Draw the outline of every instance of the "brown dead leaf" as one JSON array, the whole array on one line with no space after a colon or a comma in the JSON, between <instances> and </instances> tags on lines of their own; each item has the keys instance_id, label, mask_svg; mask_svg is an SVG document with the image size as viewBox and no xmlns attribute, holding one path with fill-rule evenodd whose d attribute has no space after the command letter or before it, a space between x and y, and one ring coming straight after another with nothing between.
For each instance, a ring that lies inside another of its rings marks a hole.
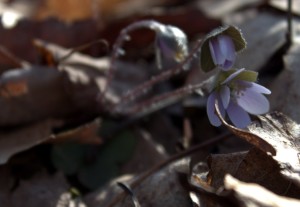
<instances>
[{"instance_id":1,"label":"brown dead leaf","mask_svg":"<svg viewBox=\"0 0 300 207\"><path fill-rule=\"evenodd\" d=\"M5 165L3 166L4 165L0 166L0 202L2 206L4 206L11 207L10 202L9 196L11 192L11 190L15 184L15 180L11 173L11 171L8 166Z\"/></svg>"},{"instance_id":2,"label":"brown dead leaf","mask_svg":"<svg viewBox=\"0 0 300 207\"><path fill-rule=\"evenodd\" d=\"M277 112L270 113L262 116L258 116L260 122L255 122L249 126L248 125L248 130L242 130L228 124L220 114L216 101L215 107L218 115L224 125L231 131L238 136L246 140L252 144L266 153L270 152L273 156L273 159L276 160L281 167L281 173L294 180L300 186L300 167L299 156L300 150L298 138L300 137L300 125L299 125L289 118L281 113Z\"/></svg>"},{"instance_id":3,"label":"brown dead leaf","mask_svg":"<svg viewBox=\"0 0 300 207\"><path fill-rule=\"evenodd\" d=\"M244 68L257 71L263 66L265 65L272 55L278 51L286 42L286 33L287 29L286 24L286 15L281 16L275 13L269 12L261 12L251 11L251 10L246 13L243 11L232 16L226 21L226 23L235 25L239 27L243 33L244 37L247 41L247 48L240 53L235 64L237 68Z\"/></svg>"},{"instance_id":4,"label":"brown dead leaf","mask_svg":"<svg viewBox=\"0 0 300 207\"><path fill-rule=\"evenodd\" d=\"M73 205L69 205L73 202L71 198L70 192L68 192L70 187L65 179L62 174L58 174L51 176L45 173L40 173L29 180L23 181L20 184L12 193L10 197L11 207L24 207L22 206L39 207L43 206L46 207L70 207ZM83 207L85 206L80 201L77 206Z\"/></svg>"},{"instance_id":5,"label":"brown dead leaf","mask_svg":"<svg viewBox=\"0 0 300 207\"><path fill-rule=\"evenodd\" d=\"M13 155L17 153L28 149L34 146L42 143L51 138L52 128L57 127L58 123L52 120L47 120L49 121L45 121L30 125L30 126L23 127L6 132L0 132L0 164L6 163L9 158Z\"/></svg>"},{"instance_id":6,"label":"brown dead leaf","mask_svg":"<svg viewBox=\"0 0 300 207\"><path fill-rule=\"evenodd\" d=\"M225 120L221 115L219 110L217 101L216 100L215 107L216 111L218 116L223 124L234 134L250 143L251 144L262 150L262 151L271 153L272 155L276 155L276 151L274 147L266 141L255 134L243 129L238 128L232 125L228 124Z\"/></svg>"},{"instance_id":7,"label":"brown dead leaf","mask_svg":"<svg viewBox=\"0 0 300 207\"><path fill-rule=\"evenodd\" d=\"M121 170L123 174L138 174L143 172L149 169L156 164L160 163L163 160L167 159L168 156L164 149L164 147L155 141L153 136L149 133L146 131L142 130L138 130L136 133L138 137L137 146L136 146L133 154L130 160L122 166Z\"/></svg>"},{"instance_id":8,"label":"brown dead leaf","mask_svg":"<svg viewBox=\"0 0 300 207\"><path fill-rule=\"evenodd\" d=\"M183 171L187 170L188 166L188 159L184 159L173 163L170 165L157 172L143 181L138 186L133 189L135 194L139 201L142 206L160 206L171 207L190 206L190 201L188 195L186 191L182 186L178 178L177 171ZM101 191L94 192L92 196L88 196L85 201L89 207L95 207L99 206L106 207L110 206L119 207L132 207L132 202L130 197L128 195L125 199L119 200L113 205L109 205L116 200L114 200L114 196L118 196L120 191L116 189L118 186L110 184L110 187L103 188ZM130 187L130 181L126 181L129 183Z\"/></svg>"},{"instance_id":9,"label":"brown dead leaf","mask_svg":"<svg viewBox=\"0 0 300 207\"><path fill-rule=\"evenodd\" d=\"M46 40L50 42L54 42L62 46L69 47L74 47L88 43L94 41L100 37L98 28L96 23L91 20L87 20L78 22L68 25L64 23L54 19L47 19L43 21L33 21L26 19L22 19L14 28L8 29L4 28L0 23L0 45L8 49L13 55L17 57L33 63L37 61L38 51L33 47L32 42L36 38ZM94 54L103 52L103 48L96 48L94 47L86 51ZM0 61L3 62L2 57Z\"/></svg>"},{"instance_id":10,"label":"brown dead leaf","mask_svg":"<svg viewBox=\"0 0 300 207\"><path fill-rule=\"evenodd\" d=\"M36 44L45 51L47 51L48 56L57 59L49 61L56 67L32 66L28 68L20 69L11 69L1 74L0 79L0 96L0 101L2 108L0 112L0 126L20 125L40 120L51 117L67 117L80 111L84 111L86 116L99 113L99 104L97 98L101 93L105 81L104 72L108 66L108 59L98 59L86 56L75 52L70 56L62 61L61 60L72 51L65 49L56 45L36 40ZM114 98L111 94L107 93L107 101L109 102Z\"/></svg>"},{"instance_id":11,"label":"brown dead leaf","mask_svg":"<svg viewBox=\"0 0 300 207\"><path fill-rule=\"evenodd\" d=\"M160 1L162 0L157 0L153 1L149 0L140 1L134 0L112 0L110 1L92 0L83 1L79 0L65 1L63 2L59 0L44 0L35 11L34 17L38 19L43 19L53 17L60 19L67 22L77 21L82 19L95 18L105 22L125 17L153 7L153 6L164 5L168 0Z\"/></svg>"},{"instance_id":12,"label":"brown dead leaf","mask_svg":"<svg viewBox=\"0 0 300 207\"><path fill-rule=\"evenodd\" d=\"M108 58L96 58L86 55L83 54L73 50L74 49L68 49L53 43L38 39L35 39L33 42L34 45L38 50L41 54L42 58L45 59L45 63L49 66L58 66L62 67L66 65L71 65L77 68L84 67L93 69L97 71L101 71L104 73L106 72L109 66L109 62ZM94 44L105 49L106 49L107 45L103 42L99 41L94 42Z\"/></svg>"},{"instance_id":13,"label":"brown dead leaf","mask_svg":"<svg viewBox=\"0 0 300 207\"><path fill-rule=\"evenodd\" d=\"M73 142L84 144L98 145L102 143L103 141L99 135L99 131L101 127L101 120L97 119L93 121L82 125L78 127L56 134L54 139L51 139L46 142L52 143L56 143Z\"/></svg>"},{"instance_id":14,"label":"brown dead leaf","mask_svg":"<svg viewBox=\"0 0 300 207\"><path fill-rule=\"evenodd\" d=\"M300 206L300 200L295 199L281 196L277 195L270 191L257 184L249 183L242 182L229 175L226 175L224 182L225 184L225 188L233 192L233 196L239 201L239 206L248 207L296 207Z\"/></svg>"},{"instance_id":15,"label":"brown dead leaf","mask_svg":"<svg viewBox=\"0 0 300 207\"><path fill-rule=\"evenodd\" d=\"M300 124L300 110L299 106L300 98L300 69L299 71L300 61L299 57L300 53L300 43L295 42L284 57L284 69L275 80L273 80L270 88L272 92L270 97L270 101L272 109L277 110L282 112L299 124Z\"/></svg>"},{"instance_id":16,"label":"brown dead leaf","mask_svg":"<svg viewBox=\"0 0 300 207\"><path fill-rule=\"evenodd\" d=\"M28 94L28 89L26 81L21 80L19 81L20 80L13 82L9 82L5 84L1 85L0 86L0 96L4 98L11 98L13 97L25 95L27 92Z\"/></svg>"},{"instance_id":17,"label":"brown dead leaf","mask_svg":"<svg viewBox=\"0 0 300 207\"><path fill-rule=\"evenodd\" d=\"M198 6L201 10L203 12L210 17L223 19L222 18L225 16L243 7L252 6L256 6L262 2L259 0L249 0L239 1L225 0L221 1L217 0L201 0L203 1L198 1Z\"/></svg>"},{"instance_id":18,"label":"brown dead leaf","mask_svg":"<svg viewBox=\"0 0 300 207\"><path fill-rule=\"evenodd\" d=\"M278 112L274 112L262 116L258 116L259 121L255 122L248 127L249 131L254 134L260 137L273 146L276 150L276 155L272 158L277 161L281 168L281 173L294 181L300 186L300 161L299 163L300 145L299 139L300 137L300 125L295 122L291 119L283 114Z\"/></svg>"},{"instance_id":19,"label":"brown dead leaf","mask_svg":"<svg viewBox=\"0 0 300 207\"><path fill-rule=\"evenodd\" d=\"M272 6L285 12L289 11L288 10L288 1L276 0L270 0L269 3ZM291 2L292 10L293 14L295 14L299 16L300 14L300 2L296 0L292 1Z\"/></svg>"},{"instance_id":20,"label":"brown dead leaf","mask_svg":"<svg viewBox=\"0 0 300 207\"><path fill-rule=\"evenodd\" d=\"M0 26L0 44L9 50L15 56L31 62L35 62L37 58L38 53L31 44L34 39L41 39L55 43L64 47L77 47L96 40L100 38L106 40L111 46L113 44L122 29L131 23L139 20L152 19L167 24L178 26L190 37L196 37L211 30L215 27L221 25L220 21L205 17L195 6L185 6L165 9L161 8L149 10L143 8L143 4L156 4L152 1L141 2L136 0L129 0L142 7L140 12L134 11L125 15L126 17L110 23L99 29L99 23L91 19L76 21L71 24L67 24L56 19L45 19L41 21L35 21L28 19L22 19L15 27L8 30ZM134 56L132 59L141 58L141 54L145 54L149 55L149 49L153 56L152 48L149 47L153 40L153 34L145 29L133 34L130 43L126 45L127 56ZM95 46L85 50L85 53L90 54L94 56L105 55L107 51ZM124 6L123 2L118 9L123 10L126 8L132 9L132 7ZM117 18L117 16L112 15L112 18ZM68 3L73 4L69 0ZM196 19L198 21L190 21ZM57 1L57 4L62 2Z\"/></svg>"},{"instance_id":21,"label":"brown dead leaf","mask_svg":"<svg viewBox=\"0 0 300 207\"><path fill-rule=\"evenodd\" d=\"M54 117L60 114L67 114L73 110L64 91L64 74L54 68L50 68L39 66L23 69L14 69L4 72L0 77L0 85L5 86L9 86L15 83L25 83L27 85L21 84L21 89L26 89L26 92L18 95L19 96L13 96L9 94L11 96L0 97L0 104L2 108L0 112L0 126L12 126L24 124L46 118L50 116ZM15 93L17 92L11 89L10 93ZM20 90L24 92L25 90Z\"/></svg>"},{"instance_id":22,"label":"brown dead leaf","mask_svg":"<svg viewBox=\"0 0 300 207\"><path fill-rule=\"evenodd\" d=\"M249 182L256 183L278 194L291 196L292 197L300 198L298 193L300 189L297 185L295 185L288 179L281 174L281 169L277 162L273 160L273 158L260 150L254 148L247 152L240 152L231 154L227 154L211 155L208 160L208 164L210 169L209 173L207 177L208 184L217 189L224 187L223 180L226 174L230 174L240 180L245 182Z\"/></svg>"}]
</instances>

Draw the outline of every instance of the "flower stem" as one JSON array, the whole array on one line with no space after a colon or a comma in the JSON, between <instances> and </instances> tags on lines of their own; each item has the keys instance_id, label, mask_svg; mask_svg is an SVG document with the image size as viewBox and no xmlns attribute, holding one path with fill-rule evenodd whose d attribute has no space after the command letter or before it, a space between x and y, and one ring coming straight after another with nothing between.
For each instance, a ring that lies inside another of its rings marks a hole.
<instances>
[{"instance_id":1,"label":"flower stem","mask_svg":"<svg viewBox=\"0 0 300 207\"><path fill-rule=\"evenodd\" d=\"M122 29L117 39L114 44L110 61L110 65L107 72L106 78L106 82L103 89L102 93L100 97L100 102L102 105L102 107L106 105L104 103L105 101L105 96L113 78L115 70L115 64L118 57L123 54L121 53L124 42L129 40L129 33L135 30L143 28L147 28L153 30L157 30L161 28L162 24L152 20L145 20L141 21L135 22L126 27L127 28Z\"/></svg>"},{"instance_id":2,"label":"flower stem","mask_svg":"<svg viewBox=\"0 0 300 207\"><path fill-rule=\"evenodd\" d=\"M293 15L292 8L292 0L288 0L287 2L288 4L288 8L287 23L287 32L286 37L288 45L291 45L293 42L293 30L292 19Z\"/></svg>"},{"instance_id":3,"label":"flower stem","mask_svg":"<svg viewBox=\"0 0 300 207\"><path fill-rule=\"evenodd\" d=\"M121 98L119 104L116 105L113 109L113 111L118 112L119 107L125 104L134 100L141 95L146 91L150 91L148 90L154 85L161 82L166 80L173 76L173 75L178 74L183 71L185 71L185 66L189 64L192 60L193 58L197 57L196 55L200 50L202 44L202 40L198 41L194 48L186 59L182 62L176 67L174 68L161 73L158 75L153 77L149 80L133 89L123 96Z\"/></svg>"}]
</instances>

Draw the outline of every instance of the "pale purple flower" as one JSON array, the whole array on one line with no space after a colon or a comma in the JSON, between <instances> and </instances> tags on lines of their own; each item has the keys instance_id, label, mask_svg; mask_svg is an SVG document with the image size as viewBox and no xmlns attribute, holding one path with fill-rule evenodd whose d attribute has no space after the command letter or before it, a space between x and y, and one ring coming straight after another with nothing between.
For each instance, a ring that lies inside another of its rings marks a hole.
<instances>
[{"instance_id":1,"label":"pale purple flower","mask_svg":"<svg viewBox=\"0 0 300 207\"><path fill-rule=\"evenodd\" d=\"M222 124L220 120L215 111L215 101L218 100L218 106L220 110L222 117L225 117L227 111L227 113L229 118L234 125L239 128L243 128L250 124L251 120L249 114L257 115L266 113L269 109L269 103L267 99L263 94L271 94L270 90L256 83L248 81L243 80L239 80L237 76L242 73L245 69L240 69L230 75L217 87L215 89L209 96L207 102L207 112L210 123L215 126L219 126Z\"/></svg>"},{"instance_id":2,"label":"pale purple flower","mask_svg":"<svg viewBox=\"0 0 300 207\"><path fill-rule=\"evenodd\" d=\"M221 34L209 40L209 47L212 59L215 65L219 67L224 70L228 70L231 69L235 61L236 57L235 48L234 43L231 37L224 35Z\"/></svg>"},{"instance_id":3,"label":"pale purple flower","mask_svg":"<svg viewBox=\"0 0 300 207\"><path fill-rule=\"evenodd\" d=\"M173 26L168 25L160 27L157 31L155 44L156 54L156 59L158 68L161 68L166 65L176 63L182 62L187 56L188 54L188 41L186 36L184 32L178 28Z\"/></svg>"}]
</instances>

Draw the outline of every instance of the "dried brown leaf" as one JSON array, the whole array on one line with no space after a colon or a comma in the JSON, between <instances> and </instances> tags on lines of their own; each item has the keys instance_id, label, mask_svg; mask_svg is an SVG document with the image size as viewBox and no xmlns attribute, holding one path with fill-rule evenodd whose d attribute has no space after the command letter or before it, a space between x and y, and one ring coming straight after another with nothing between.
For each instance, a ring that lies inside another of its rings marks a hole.
<instances>
[{"instance_id":1,"label":"dried brown leaf","mask_svg":"<svg viewBox=\"0 0 300 207\"><path fill-rule=\"evenodd\" d=\"M281 169L277 162L273 160L273 158L260 150L254 148L247 152L241 152L229 154L225 154L211 155L208 160L208 164L210 169L207 179L209 184L216 189L222 188L224 185L223 180L226 174L230 174L240 180L245 182L249 182L256 183L278 194L299 198L299 187L295 185L288 179L281 174Z\"/></svg>"},{"instance_id":2,"label":"dried brown leaf","mask_svg":"<svg viewBox=\"0 0 300 207\"><path fill-rule=\"evenodd\" d=\"M284 70L279 74L277 78L272 81L270 88L272 92L270 99L271 107L275 110L281 111L292 119L300 125L300 110L299 106L300 98L300 71L299 69L300 61L299 57L300 53L300 43L295 42L284 57Z\"/></svg>"},{"instance_id":3,"label":"dried brown leaf","mask_svg":"<svg viewBox=\"0 0 300 207\"><path fill-rule=\"evenodd\" d=\"M157 172L143 181L137 186L133 189L142 207L143 206L159 206L172 207L189 206L190 202L188 194L181 184L178 178L177 171L187 170L185 169L188 168L188 159L183 159L177 161ZM117 207L132 207L132 202L130 197L127 197L119 202L115 203L111 206L114 196L118 196L119 188L111 183L109 188L108 186L100 191L94 192L92 196L87 196L86 202L89 207L103 206L104 207L112 206ZM130 180L129 182L128 182L130 187Z\"/></svg>"},{"instance_id":4,"label":"dried brown leaf","mask_svg":"<svg viewBox=\"0 0 300 207\"><path fill-rule=\"evenodd\" d=\"M22 181L16 190L11 194L10 198L11 206L14 207L24 207L22 206L38 207L42 206L47 207L69 207L75 204L71 197L70 192L68 192L70 187L65 179L62 174L58 174L51 176L45 173L41 173L28 180ZM86 206L82 202L78 202L76 206L81 207Z\"/></svg>"},{"instance_id":5,"label":"dried brown leaf","mask_svg":"<svg viewBox=\"0 0 300 207\"><path fill-rule=\"evenodd\" d=\"M276 152L273 146L263 139L261 138L257 135L246 130L238 128L227 123L223 117L221 115L219 110L217 101L216 100L215 107L216 111L218 116L223 124L234 134L250 143L251 144L264 151L265 152L269 152L273 155L276 155Z\"/></svg>"},{"instance_id":6,"label":"dried brown leaf","mask_svg":"<svg viewBox=\"0 0 300 207\"><path fill-rule=\"evenodd\" d=\"M258 117L259 121L252 124L248 127L249 131L254 134L260 137L273 146L276 150L276 155L272 158L278 162L281 168L281 173L286 176L294 180L300 186L300 161L299 163L300 145L299 139L300 137L300 125L295 122L291 119L283 114L278 112L274 112Z\"/></svg>"},{"instance_id":7,"label":"dried brown leaf","mask_svg":"<svg viewBox=\"0 0 300 207\"><path fill-rule=\"evenodd\" d=\"M232 24L238 26L243 32L244 36L247 41L247 48L241 53L239 55L236 62L236 67L249 69L257 71L267 63L271 56L275 53L285 44L286 40L286 16L281 16L271 12L266 12L268 11L258 13L253 11L245 13L245 10L235 15L231 16L232 18L226 21L228 24ZM246 20L245 17L249 17Z\"/></svg>"},{"instance_id":8,"label":"dried brown leaf","mask_svg":"<svg viewBox=\"0 0 300 207\"><path fill-rule=\"evenodd\" d=\"M102 143L103 141L101 137L99 135L99 131L101 127L101 120L97 119L93 121L82 125L78 127L56 134L54 139L48 140L49 143L57 143L70 142L74 142L84 144L88 144L97 145Z\"/></svg>"},{"instance_id":9,"label":"dried brown leaf","mask_svg":"<svg viewBox=\"0 0 300 207\"><path fill-rule=\"evenodd\" d=\"M300 200L295 199L281 196L277 195L270 191L256 184L242 182L229 175L226 175L224 182L225 183L225 187L227 190L231 190L233 192L233 196L240 202L239 206L248 207L296 207L300 206Z\"/></svg>"},{"instance_id":10,"label":"dried brown leaf","mask_svg":"<svg viewBox=\"0 0 300 207\"><path fill-rule=\"evenodd\" d=\"M289 11L288 10L288 1L282 1L274 0L270 0L269 3L269 5L273 6L273 7L281 10L285 12ZM300 2L298 1L291 1L292 9L292 13L298 15L299 17L300 13Z\"/></svg>"},{"instance_id":11,"label":"dried brown leaf","mask_svg":"<svg viewBox=\"0 0 300 207\"><path fill-rule=\"evenodd\" d=\"M9 158L13 155L17 153L28 149L34 146L44 142L50 139L51 138L52 130L55 126L59 126L57 122L52 120L47 120L49 121L45 121L30 125L30 126L23 127L7 132L1 132L0 135L0 164L2 164L6 163Z\"/></svg>"},{"instance_id":12,"label":"dried brown leaf","mask_svg":"<svg viewBox=\"0 0 300 207\"><path fill-rule=\"evenodd\" d=\"M225 16L243 7L250 6L254 6L262 2L259 0L249 0L239 1L225 0L221 1L217 0L204 0L202 1L198 1L198 6L201 10L203 12L210 17L223 19L222 18Z\"/></svg>"}]
</instances>

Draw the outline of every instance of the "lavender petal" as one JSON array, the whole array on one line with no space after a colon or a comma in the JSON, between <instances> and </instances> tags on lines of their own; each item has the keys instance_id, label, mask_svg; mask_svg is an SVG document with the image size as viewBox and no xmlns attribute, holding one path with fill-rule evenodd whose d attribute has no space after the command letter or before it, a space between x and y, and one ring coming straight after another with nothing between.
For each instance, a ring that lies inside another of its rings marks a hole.
<instances>
[{"instance_id":1,"label":"lavender petal","mask_svg":"<svg viewBox=\"0 0 300 207\"><path fill-rule=\"evenodd\" d=\"M224 69L230 69L232 66L235 60L236 55L235 52L235 48L234 44L232 40L229 36L224 35L220 35L219 37L218 35L218 41L220 46L220 50L222 54L225 58L226 59L223 63L223 65L222 65Z\"/></svg>"},{"instance_id":2,"label":"lavender petal","mask_svg":"<svg viewBox=\"0 0 300 207\"><path fill-rule=\"evenodd\" d=\"M243 91L243 94L237 97L237 104L241 107L246 111L251 114L257 115L266 113L267 111L268 113L269 107L270 107L269 102L265 96L260 93L250 90L247 90Z\"/></svg>"},{"instance_id":3,"label":"lavender petal","mask_svg":"<svg viewBox=\"0 0 300 207\"><path fill-rule=\"evenodd\" d=\"M221 87L220 93L220 97L224 108L226 109L228 106L230 99L230 90L228 86L225 85Z\"/></svg>"},{"instance_id":4,"label":"lavender petal","mask_svg":"<svg viewBox=\"0 0 300 207\"><path fill-rule=\"evenodd\" d=\"M230 69L231 68L232 68L234 61L229 60L225 60L225 62L223 64L223 68L221 69L225 70L225 71Z\"/></svg>"},{"instance_id":5,"label":"lavender petal","mask_svg":"<svg viewBox=\"0 0 300 207\"><path fill-rule=\"evenodd\" d=\"M232 101L231 100L227 109L227 113L229 118L234 125L239 128L244 128L250 124L251 122L250 115L249 117L248 113L235 103Z\"/></svg>"},{"instance_id":6,"label":"lavender petal","mask_svg":"<svg viewBox=\"0 0 300 207\"><path fill-rule=\"evenodd\" d=\"M265 87L256 83L252 82L251 83L250 89L249 87L247 90L250 90L254 92L265 94L271 94L271 91Z\"/></svg>"},{"instance_id":7,"label":"lavender petal","mask_svg":"<svg viewBox=\"0 0 300 207\"><path fill-rule=\"evenodd\" d=\"M217 39L216 38L212 38L209 42L209 46L212 58L215 65L219 65L223 64L223 63L225 60L225 58L222 53L220 49L220 46Z\"/></svg>"},{"instance_id":8,"label":"lavender petal","mask_svg":"<svg viewBox=\"0 0 300 207\"><path fill-rule=\"evenodd\" d=\"M207 102L207 113L209 120L212 125L217 127L221 125L222 124L219 118L216 113L215 108L215 101L218 100L218 104L220 112L223 117L225 117L225 111L222 104L219 103L221 103L216 92L212 92L209 96Z\"/></svg>"}]
</instances>

